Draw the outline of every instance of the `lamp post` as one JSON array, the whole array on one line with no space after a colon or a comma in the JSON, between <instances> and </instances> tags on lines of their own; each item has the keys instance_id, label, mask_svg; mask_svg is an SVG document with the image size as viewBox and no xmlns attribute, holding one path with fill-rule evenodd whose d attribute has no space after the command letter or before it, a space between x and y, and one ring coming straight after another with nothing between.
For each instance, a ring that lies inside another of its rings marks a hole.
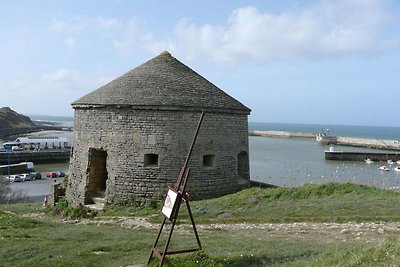
<instances>
[{"instance_id":1,"label":"lamp post","mask_svg":"<svg viewBox=\"0 0 400 267\"><path fill-rule=\"evenodd\" d=\"M10 171L11 173L10 166L10 155L12 151L11 146L6 146L8 157L8 177L10 180Z\"/></svg>"}]
</instances>

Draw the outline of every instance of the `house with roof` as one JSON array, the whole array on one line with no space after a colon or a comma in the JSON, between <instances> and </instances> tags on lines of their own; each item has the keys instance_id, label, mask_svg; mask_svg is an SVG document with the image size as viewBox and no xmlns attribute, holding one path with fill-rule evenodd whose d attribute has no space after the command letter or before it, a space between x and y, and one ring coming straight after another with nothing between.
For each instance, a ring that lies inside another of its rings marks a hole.
<instances>
[{"instance_id":1,"label":"house with roof","mask_svg":"<svg viewBox=\"0 0 400 267\"><path fill-rule=\"evenodd\" d=\"M248 116L251 110L165 51L164 52L116 79L72 103L75 113L74 119L73 148L70 161L70 175L66 195L69 202L73 204L89 204L100 198L109 203L124 203L161 197L169 186L173 186L183 165L202 111L205 115L189 164L191 171L188 181L187 190L191 198L200 199L216 197L235 192L249 184Z\"/></svg>"}]
</instances>

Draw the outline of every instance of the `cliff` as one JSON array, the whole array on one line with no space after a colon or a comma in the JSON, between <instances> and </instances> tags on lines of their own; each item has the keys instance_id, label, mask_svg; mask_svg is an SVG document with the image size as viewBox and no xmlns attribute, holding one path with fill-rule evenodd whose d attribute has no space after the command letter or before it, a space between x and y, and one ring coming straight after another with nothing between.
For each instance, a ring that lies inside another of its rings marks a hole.
<instances>
[{"instance_id":1,"label":"cliff","mask_svg":"<svg viewBox=\"0 0 400 267\"><path fill-rule=\"evenodd\" d=\"M14 111L8 107L3 107L1 108L0 109L0 129L19 128L24 128L37 126L34 122L33 123L29 117L25 116Z\"/></svg>"}]
</instances>

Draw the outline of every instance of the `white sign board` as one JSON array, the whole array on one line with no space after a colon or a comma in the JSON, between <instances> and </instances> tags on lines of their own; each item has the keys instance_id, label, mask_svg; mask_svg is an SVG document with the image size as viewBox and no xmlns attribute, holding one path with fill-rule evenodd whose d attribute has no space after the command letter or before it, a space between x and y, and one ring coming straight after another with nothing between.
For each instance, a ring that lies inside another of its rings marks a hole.
<instances>
[{"instance_id":1,"label":"white sign board","mask_svg":"<svg viewBox=\"0 0 400 267\"><path fill-rule=\"evenodd\" d=\"M171 189L169 189L162 208L162 213L169 219L171 219L171 217L175 211L176 204L178 193Z\"/></svg>"}]
</instances>

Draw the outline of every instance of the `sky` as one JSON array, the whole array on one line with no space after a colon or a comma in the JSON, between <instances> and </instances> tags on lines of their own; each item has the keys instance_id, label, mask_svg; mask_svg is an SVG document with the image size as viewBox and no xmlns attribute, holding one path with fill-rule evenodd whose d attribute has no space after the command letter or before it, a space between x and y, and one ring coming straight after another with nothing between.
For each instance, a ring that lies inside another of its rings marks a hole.
<instances>
[{"instance_id":1,"label":"sky","mask_svg":"<svg viewBox=\"0 0 400 267\"><path fill-rule=\"evenodd\" d=\"M400 126L400 0L314 0L305 1L267 0L259 1L237 0L169 1L141 0L85 0L54 1L30 0L0 0L0 107L7 106L20 113L27 115L73 116L72 102L107 83L165 51L169 51L175 57L251 109L250 122L263 122L383 126Z\"/></svg>"}]
</instances>

